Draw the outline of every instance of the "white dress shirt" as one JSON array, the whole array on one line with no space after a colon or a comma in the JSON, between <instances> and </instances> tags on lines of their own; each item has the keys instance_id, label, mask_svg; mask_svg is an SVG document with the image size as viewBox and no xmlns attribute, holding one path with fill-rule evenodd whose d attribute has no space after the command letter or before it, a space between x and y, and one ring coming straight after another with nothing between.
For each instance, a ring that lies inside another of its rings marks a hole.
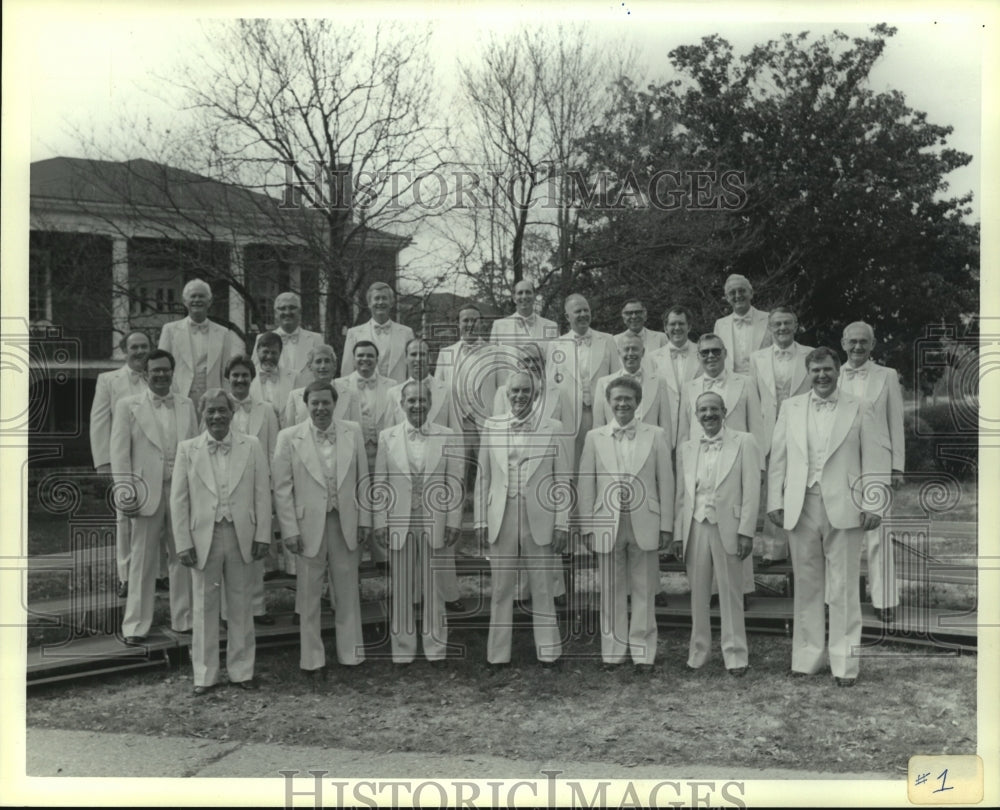
<instances>
[{"instance_id":1,"label":"white dress shirt","mask_svg":"<svg viewBox=\"0 0 1000 810\"><path fill-rule=\"evenodd\" d=\"M215 522L226 520L232 522L233 518L230 501L229 482L229 468L230 452L232 445L232 433L231 431L221 440L217 441L209 435L207 445L218 498L215 517Z\"/></svg>"},{"instance_id":2,"label":"white dress shirt","mask_svg":"<svg viewBox=\"0 0 1000 810\"><path fill-rule=\"evenodd\" d=\"M716 489L717 467L723 436L722 429L713 438L703 435L700 440L696 466L694 506L693 517L695 521L706 521L711 524L717 524L716 505Z\"/></svg>"},{"instance_id":3,"label":"white dress shirt","mask_svg":"<svg viewBox=\"0 0 1000 810\"><path fill-rule=\"evenodd\" d=\"M827 456L829 439L833 423L837 400L836 391L825 400L810 392L807 414L808 472L807 477L807 489L820 481Z\"/></svg>"}]
</instances>

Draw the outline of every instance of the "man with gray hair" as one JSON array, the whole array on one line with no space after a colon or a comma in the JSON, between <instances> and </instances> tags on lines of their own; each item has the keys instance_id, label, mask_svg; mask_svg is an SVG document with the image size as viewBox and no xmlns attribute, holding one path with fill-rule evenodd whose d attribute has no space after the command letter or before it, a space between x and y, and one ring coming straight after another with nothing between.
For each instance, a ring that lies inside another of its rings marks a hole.
<instances>
[{"instance_id":1,"label":"man with gray hair","mask_svg":"<svg viewBox=\"0 0 1000 810\"><path fill-rule=\"evenodd\" d=\"M325 343L323 336L319 333L301 328L301 300L298 294L290 291L281 292L275 299L274 306L276 328L274 332L281 339L282 347L277 368L291 370L295 374L294 387L304 387L314 379L308 367L310 353L312 349ZM257 354L260 338L258 334L253 353Z\"/></svg>"},{"instance_id":2,"label":"man with gray hair","mask_svg":"<svg viewBox=\"0 0 1000 810\"><path fill-rule=\"evenodd\" d=\"M884 438L890 449L891 478L892 488L897 489L902 485L905 462L905 440L902 395L898 374L894 369L875 364L870 357L876 342L873 327L859 320L845 327L842 339L842 347L847 354L847 363L843 368L839 383L839 389L853 395L872 405L876 424L884 433ZM895 621L895 608L900 604L895 572L894 549L890 538L883 538L882 528L865 531L869 577L872 601L877 617L887 623ZM886 474L890 470L879 470Z\"/></svg>"},{"instance_id":3,"label":"man with gray hair","mask_svg":"<svg viewBox=\"0 0 1000 810\"><path fill-rule=\"evenodd\" d=\"M157 348L170 352L176 361L174 380L178 392L196 402L209 387L223 388L223 370L232 357L243 354L245 349L243 341L232 331L207 319L213 297L210 286L202 279L193 279L184 286L181 296L188 313L187 317L163 324Z\"/></svg>"},{"instance_id":4,"label":"man with gray hair","mask_svg":"<svg viewBox=\"0 0 1000 810\"><path fill-rule=\"evenodd\" d=\"M771 345L772 340L768 327L768 312L752 308L753 288L746 276L730 273L725 282L724 288L725 298L733 310L730 314L715 321L712 332L720 337L727 350L726 368L741 374L748 374L750 369L750 357L753 352Z\"/></svg>"},{"instance_id":5,"label":"man with gray hair","mask_svg":"<svg viewBox=\"0 0 1000 810\"><path fill-rule=\"evenodd\" d=\"M251 602L254 589L253 564L267 555L271 541L271 496L269 468L264 449L256 437L230 429L237 403L221 388L207 390L199 406L205 430L201 435L179 442L170 494L170 506L178 559L191 570L193 622L191 654L194 673L194 695L201 696L216 686L219 675L219 620L223 586L227 603L227 635L226 664L230 682L244 690L254 690L255 636ZM273 418L273 412L265 405L265 411Z\"/></svg>"},{"instance_id":6,"label":"man with gray hair","mask_svg":"<svg viewBox=\"0 0 1000 810\"><path fill-rule=\"evenodd\" d=\"M405 349L407 343L415 337L411 328L391 320L390 315L395 299L392 288L383 281L370 284L365 298L372 316L368 322L350 328L346 334L340 377L347 377L356 369L355 346L359 341L371 341L377 348L379 374L401 384L407 379Z\"/></svg>"}]
</instances>

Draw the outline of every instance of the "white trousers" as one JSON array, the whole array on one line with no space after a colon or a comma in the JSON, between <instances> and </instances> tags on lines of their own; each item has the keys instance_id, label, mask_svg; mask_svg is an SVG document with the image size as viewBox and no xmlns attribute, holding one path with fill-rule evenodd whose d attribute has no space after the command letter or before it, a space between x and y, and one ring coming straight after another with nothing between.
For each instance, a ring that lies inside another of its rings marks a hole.
<instances>
[{"instance_id":1,"label":"white trousers","mask_svg":"<svg viewBox=\"0 0 1000 810\"><path fill-rule=\"evenodd\" d=\"M255 657L255 635L251 607L253 563L247 564L241 555L234 525L229 521L215 522L209 554L203 569L191 568L192 584L193 628L191 652L195 686L212 686L219 678L219 623L221 594L224 585L228 603L226 664L229 680L234 683L249 680L253 677Z\"/></svg>"}]
</instances>

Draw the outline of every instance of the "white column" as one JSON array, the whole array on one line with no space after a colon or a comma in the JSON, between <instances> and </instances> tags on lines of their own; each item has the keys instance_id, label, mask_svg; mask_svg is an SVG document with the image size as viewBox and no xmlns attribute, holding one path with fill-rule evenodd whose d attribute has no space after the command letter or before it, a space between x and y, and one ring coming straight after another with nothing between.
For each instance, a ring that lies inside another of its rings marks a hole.
<instances>
[{"instance_id":1,"label":"white column","mask_svg":"<svg viewBox=\"0 0 1000 810\"><path fill-rule=\"evenodd\" d=\"M244 297L231 283L229 288L228 305L229 309L228 316L231 323L245 332L247 327L245 314L246 310ZM246 282L244 260L244 244L234 241L230 246L230 278L240 285L245 287Z\"/></svg>"},{"instance_id":2,"label":"white column","mask_svg":"<svg viewBox=\"0 0 1000 810\"><path fill-rule=\"evenodd\" d=\"M130 301L129 294L129 276L127 238L115 237L112 241L112 309L112 359L123 360L125 356L119 345L122 338L128 330L129 326Z\"/></svg>"}]
</instances>

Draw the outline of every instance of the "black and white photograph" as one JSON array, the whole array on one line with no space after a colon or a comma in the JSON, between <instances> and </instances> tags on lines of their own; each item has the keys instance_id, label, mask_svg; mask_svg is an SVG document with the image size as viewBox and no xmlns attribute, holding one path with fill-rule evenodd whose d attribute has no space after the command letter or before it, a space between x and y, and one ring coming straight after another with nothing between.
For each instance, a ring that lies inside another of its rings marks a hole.
<instances>
[{"instance_id":1,"label":"black and white photograph","mask_svg":"<svg viewBox=\"0 0 1000 810\"><path fill-rule=\"evenodd\" d=\"M997 273L998 8L990 4L660 3L27 4L4 3L0 491L1 785L10 805L653 807L1000 805L997 658L1000 624L996 414L1000 292Z\"/></svg>"}]
</instances>

